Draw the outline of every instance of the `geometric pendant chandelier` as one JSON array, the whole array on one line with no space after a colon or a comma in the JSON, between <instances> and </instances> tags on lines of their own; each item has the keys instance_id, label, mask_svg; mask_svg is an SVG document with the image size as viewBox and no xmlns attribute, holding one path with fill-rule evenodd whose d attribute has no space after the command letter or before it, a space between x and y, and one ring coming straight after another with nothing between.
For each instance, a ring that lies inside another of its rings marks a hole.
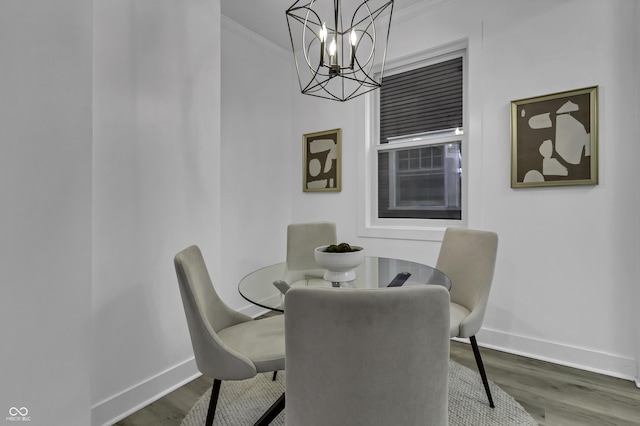
<instances>
[{"instance_id":1,"label":"geometric pendant chandelier","mask_svg":"<svg viewBox=\"0 0 640 426\"><path fill-rule=\"evenodd\" d=\"M286 11L287 21L300 88L303 94L339 101L345 101L381 87L394 0L298 0Z\"/></svg>"}]
</instances>

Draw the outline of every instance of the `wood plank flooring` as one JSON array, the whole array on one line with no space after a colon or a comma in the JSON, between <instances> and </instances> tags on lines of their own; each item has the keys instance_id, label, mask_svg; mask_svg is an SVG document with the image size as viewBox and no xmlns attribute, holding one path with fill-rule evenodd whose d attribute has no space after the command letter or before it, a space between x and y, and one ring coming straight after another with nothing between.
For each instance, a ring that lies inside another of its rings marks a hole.
<instances>
[{"instance_id":1,"label":"wood plank flooring","mask_svg":"<svg viewBox=\"0 0 640 426\"><path fill-rule=\"evenodd\" d=\"M632 381L624 380L497 351L480 348L488 378L519 402L541 426L640 426L640 391ZM458 342L451 342L451 359L472 369L477 369L470 345Z\"/></svg>"},{"instance_id":2,"label":"wood plank flooring","mask_svg":"<svg viewBox=\"0 0 640 426\"><path fill-rule=\"evenodd\" d=\"M640 391L633 382L614 378L493 350L480 348L488 378L517 400L535 419L542 426L640 426ZM212 379L201 377L191 382L117 423L116 426L178 426L191 407L212 384ZM451 341L451 359L476 371L476 365L470 345L461 342Z\"/></svg>"}]
</instances>

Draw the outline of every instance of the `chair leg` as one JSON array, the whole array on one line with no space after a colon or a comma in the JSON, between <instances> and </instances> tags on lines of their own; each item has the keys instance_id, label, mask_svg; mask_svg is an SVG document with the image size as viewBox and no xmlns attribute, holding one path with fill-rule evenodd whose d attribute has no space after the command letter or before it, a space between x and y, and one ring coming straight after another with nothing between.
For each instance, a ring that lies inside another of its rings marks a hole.
<instances>
[{"instance_id":1,"label":"chair leg","mask_svg":"<svg viewBox=\"0 0 640 426\"><path fill-rule=\"evenodd\" d=\"M275 381L276 380L278 371L276 370L274 371L273 372L272 381Z\"/></svg>"},{"instance_id":2,"label":"chair leg","mask_svg":"<svg viewBox=\"0 0 640 426\"><path fill-rule=\"evenodd\" d=\"M281 395L270 407L256 423L254 423L254 426L266 426L270 424L282 411L285 407L285 393L282 393Z\"/></svg>"},{"instance_id":3,"label":"chair leg","mask_svg":"<svg viewBox=\"0 0 640 426\"><path fill-rule=\"evenodd\" d=\"M488 382L482 360L475 336L471 336L470 339L479 372L481 376L483 383L489 402L490 408L495 408Z\"/></svg>"},{"instance_id":4,"label":"chair leg","mask_svg":"<svg viewBox=\"0 0 640 426\"><path fill-rule=\"evenodd\" d=\"M205 426L212 426L217 404L219 394L221 385L221 380L214 379L208 411Z\"/></svg>"}]
</instances>

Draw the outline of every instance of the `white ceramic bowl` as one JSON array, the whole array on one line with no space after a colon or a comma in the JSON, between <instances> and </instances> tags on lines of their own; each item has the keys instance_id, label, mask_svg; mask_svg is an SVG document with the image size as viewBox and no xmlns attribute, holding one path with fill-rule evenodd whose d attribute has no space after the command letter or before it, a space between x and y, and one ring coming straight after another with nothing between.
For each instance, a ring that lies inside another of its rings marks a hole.
<instances>
[{"instance_id":1,"label":"white ceramic bowl","mask_svg":"<svg viewBox=\"0 0 640 426\"><path fill-rule=\"evenodd\" d=\"M356 276L354 269L360 265L364 259L364 248L357 246L350 246L354 249L359 249L356 251L341 253L333 253L324 251L329 245L326 245L315 248L314 254L317 264L327 270L324 274L324 279L333 282L344 282L353 281Z\"/></svg>"}]
</instances>

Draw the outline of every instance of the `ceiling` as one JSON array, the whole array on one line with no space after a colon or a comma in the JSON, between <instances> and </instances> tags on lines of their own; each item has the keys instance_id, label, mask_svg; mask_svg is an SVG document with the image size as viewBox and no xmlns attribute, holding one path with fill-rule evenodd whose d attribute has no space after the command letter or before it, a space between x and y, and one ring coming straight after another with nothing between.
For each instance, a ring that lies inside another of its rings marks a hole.
<instances>
[{"instance_id":1,"label":"ceiling","mask_svg":"<svg viewBox=\"0 0 640 426\"><path fill-rule=\"evenodd\" d=\"M223 15L286 49L290 49L290 42L285 13L288 8L295 3L295 0L221 0L221 11ZM394 12L412 5L423 2L430 3L434 3L434 0L395 0L394 5ZM355 2L357 0L343 0L345 3L351 1ZM304 4L310 0L300 2Z\"/></svg>"}]
</instances>

